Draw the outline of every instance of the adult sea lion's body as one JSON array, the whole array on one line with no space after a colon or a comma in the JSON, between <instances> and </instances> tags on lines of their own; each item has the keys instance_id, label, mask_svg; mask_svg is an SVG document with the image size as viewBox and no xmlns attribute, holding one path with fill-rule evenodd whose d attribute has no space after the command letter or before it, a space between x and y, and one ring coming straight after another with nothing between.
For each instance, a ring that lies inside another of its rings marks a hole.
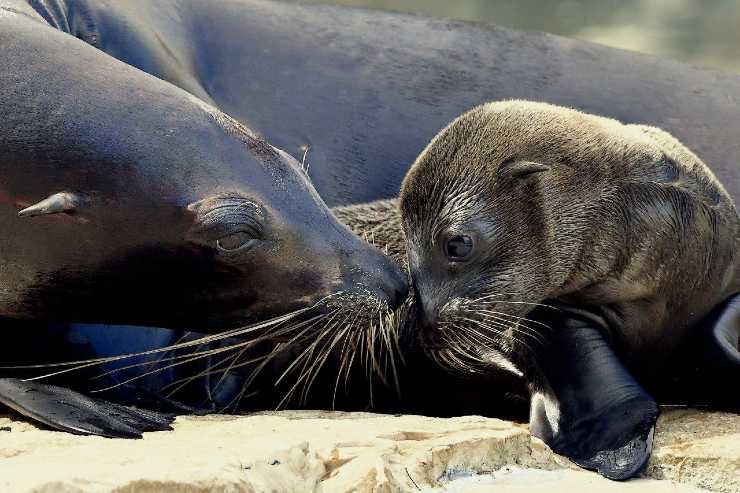
<instances>
[{"instance_id":1,"label":"adult sea lion's body","mask_svg":"<svg viewBox=\"0 0 740 493\"><path fill-rule=\"evenodd\" d=\"M430 354L445 366L464 371L485 371L487 364L502 367L529 379L532 395L531 430L562 454L611 478L623 479L637 473L649 458L657 406L629 372L633 372L642 384L655 386L674 377L667 362L692 340L708 339L724 369L712 378L740 376L740 220L731 197L707 166L694 154L662 129L641 125L625 125L617 121L543 103L508 101L482 105L460 116L437 135L412 166L404 181L400 201L416 303L417 327ZM541 302L558 307L555 313L539 306Z\"/></svg>"},{"instance_id":2,"label":"adult sea lion's body","mask_svg":"<svg viewBox=\"0 0 740 493\"><path fill-rule=\"evenodd\" d=\"M127 63L170 82L211 103L264 136L268 142L302 160L306 148L312 181L329 206L362 202L396 196L406 170L434 133L464 111L484 101L514 98L547 101L618 119L626 123L639 122L664 128L704 158L734 197L740 190L740 147L735 136L740 125L740 76L700 68L556 36L455 21L340 7L300 5L262 0L165 0L154 2L143 0L49 0L31 3L51 24ZM84 62L71 53L53 62L89 71ZM38 14L19 0L2 0L4 5Z\"/></svg>"},{"instance_id":3,"label":"adult sea lion's body","mask_svg":"<svg viewBox=\"0 0 740 493\"><path fill-rule=\"evenodd\" d=\"M373 249L337 221L316 192L299 163L232 118L181 89L123 63L45 23L40 16L5 8L0 9L0 176L0 319L140 325L170 328L196 328L201 332L221 332L296 310L311 308L323 299L361 287L363 294L393 306L405 291L405 275L377 249ZM0 388L0 401L43 421L69 430L101 432L89 400L81 399L67 422L56 422L53 398L57 390L34 384L6 380ZM109 434L136 434L136 430L110 422ZM64 392L60 400L70 402L71 394ZM65 58L73 62L56 64Z\"/></svg>"}]
</instances>

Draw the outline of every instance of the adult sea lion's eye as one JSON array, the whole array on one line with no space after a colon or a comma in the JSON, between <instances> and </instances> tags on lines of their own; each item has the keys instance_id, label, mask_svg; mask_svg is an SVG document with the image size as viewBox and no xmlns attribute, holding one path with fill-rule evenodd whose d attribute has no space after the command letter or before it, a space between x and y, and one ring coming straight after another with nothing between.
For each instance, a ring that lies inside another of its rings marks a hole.
<instances>
[{"instance_id":1,"label":"adult sea lion's eye","mask_svg":"<svg viewBox=\"0 0 740 493\"><path fill-rule=\"evenodd\" d=\"M221 238L216 241L217 248L223 251L233 251L241 249L253 242L255 240L250 235L244 232L238 232Z\"/></svg>"},{"instance_id":2,"label":"adult sea lion's eye","mask_svg":"<svg viewBox=\"0 0 740 493\"><path fill-rule=\"evenodd\" d=\"M471 255L473 251L473 241L471 237L467 235L456 235L448 238L446 245L446 254L449 259L453 261L462 261L468 259Z\"/></svg>"}]
</instances>

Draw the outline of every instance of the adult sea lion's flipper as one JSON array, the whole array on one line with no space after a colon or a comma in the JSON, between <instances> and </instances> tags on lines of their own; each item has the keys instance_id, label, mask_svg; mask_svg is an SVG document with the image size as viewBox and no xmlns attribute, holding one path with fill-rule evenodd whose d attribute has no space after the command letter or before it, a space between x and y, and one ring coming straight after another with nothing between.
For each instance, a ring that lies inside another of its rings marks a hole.
<instances>
[{"instance_id":1,"label":"adult sea lion's flipper","mask_svg":"<svg viewBox=\"0 0 740 493\"><path fill-rule=\"evenodd\" d=\"M127 407L102 400L96 400L66 388L35 382L3 377L0 381L0 402L15 410L25 416L56 429L82 435L96 435L113 438L141 438L143 432L152 431L170 430L174 416L145 410Z\"/></svg>"},{"instance_id":2,"label":"adult sea lion's flipper","mask_svg":"<svg viewBox=\"0 0 740 493\"><path fill-rule=\"evenodd\" d=\"M567 457L582 467L597 471L605 477L616 480L625 480L638 474L646 465L651 453L654 429L659 412L656 402L649 396L622 365L599 330L590 322L577 319L567 319L554 328L556 332L543 357L542 364L544 379L533 390L530 419L532 433L545 441L554 451Z\"/></svg>"}]
</instances>

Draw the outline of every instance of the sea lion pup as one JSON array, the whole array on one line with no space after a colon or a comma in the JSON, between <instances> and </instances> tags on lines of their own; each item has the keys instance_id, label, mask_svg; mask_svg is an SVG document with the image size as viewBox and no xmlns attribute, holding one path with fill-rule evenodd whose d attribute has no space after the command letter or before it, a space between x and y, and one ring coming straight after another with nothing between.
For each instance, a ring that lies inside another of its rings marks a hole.
<instances>
[{"instance_id":1,"label":"sea lion pup","mask_svg":"<svg viewBox=\"0 0 740 493\"><path fill-rule=\"evenodd\" d=\"M625 125L617 121L543 103L508 101L482 105L460 116L436 136L413 164L403 183L400 201L417 311L416 325L428 353L443 365L459 370L485 371L486 366L497 365L527 377L532 394L530 418L533 433L546 441L554 450L610 478L624 479L638 473L649 457L657 406L624 366L648 386L667 376L667 361L705 322L710 324L716 348L721 348L730 367L740 369L737 344L739 327L737 298L721 308L713 323L707 319L711 311L739 292L737 247L740 222L731 197L703 162L668 133L645 125ZM537 309L543 303L559 307L559 311Z\"/></svg>"}]
</instances>

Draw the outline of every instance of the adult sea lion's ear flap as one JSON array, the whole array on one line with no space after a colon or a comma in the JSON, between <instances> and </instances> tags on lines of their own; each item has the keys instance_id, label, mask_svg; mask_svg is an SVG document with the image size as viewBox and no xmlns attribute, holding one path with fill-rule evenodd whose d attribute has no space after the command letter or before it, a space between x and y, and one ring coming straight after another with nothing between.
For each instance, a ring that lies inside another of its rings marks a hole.
<instances>
[{"instance_id":1,"label":"adult sea lion's ear flap","mask_svg":"<svg viewBox=\"0 0 740 493\"><path fill-rule=\"evenodd\" d=\"M511 160L501 164L498 169L498 174L517 178L522 178L534 174L550 170L550 166L535 162L520 160Z\"/></svg>"},{"instance_id":2,"label":"adult sea lion's ear flap","mask_svg":"<svg viewBox=\"0 0 740 493\"><path fill-rule=\"evenodd\" d=\"M81 202L80 196L71 192L60 192L52 195L41 201L18 212L18 216L23 217L27 217L60 213L71 213L76 211Z\"/></svg>"}]
</instances>

